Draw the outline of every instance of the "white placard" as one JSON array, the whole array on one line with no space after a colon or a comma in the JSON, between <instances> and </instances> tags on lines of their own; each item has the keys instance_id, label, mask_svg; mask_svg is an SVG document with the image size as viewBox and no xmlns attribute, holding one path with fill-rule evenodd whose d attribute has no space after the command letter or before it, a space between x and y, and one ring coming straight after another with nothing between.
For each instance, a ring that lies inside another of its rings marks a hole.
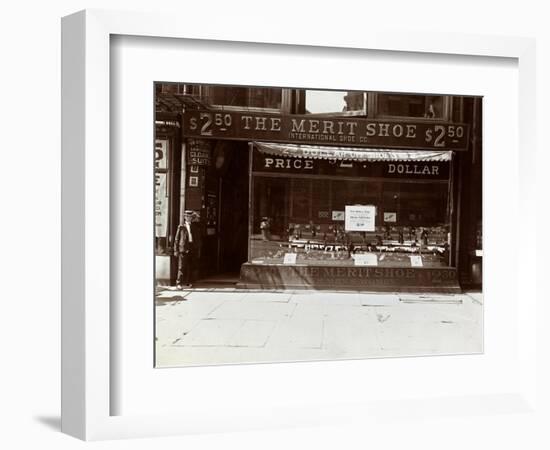
<instances>
[{"instance_id":1,"label":"white placard","mask_svg":"<svg viewBox=\"0 0 550 450\"><path fill-rule=\"evenodd\" d=\"M168 198L166 189L167 173L155 173L155 235L158 237L166 237L168 216Z\"/></svg>"},{"instance_id":2,"label":"white placard","mask_svg":"<svg viewBox=\"0 0 550 450\"><path fill-rule=\"evenodd\" d=\"M410 255L411 266L414 267L422 267L423 265L422 257L418 255L412 255L411 257Z\"/></svg>"},{"instance_id":3,"label":"white placard","mask_svg":"<svg viewBox=\"0 0 550 450\"><path fill-rule=\"evenodd\" d=\"M358 254L354 255L354 265L359 266L376 266L378 265L378 261L377 256L375 253L366 253L362 254Z\"/></svg>"},{"instance_id":4,"label":"white placard","mask_svg":"<svg viewBox=\"0 0 550 450\"><path fill-rule=\"evenodd\" d=\"M372 205L345 205L345 231L375 231L375 219L376 207Z\"/></svg>"},{"instance_id":5,"label":"white placard","mask_svg":"<svg viewBox=\"0 0 550 450\"><path fill-rule=\"evenodd\" d=\"M397 213L395 212L384 212L384 222L396 222L397 220Z\"/></svg>"},{"instance_id":6,"label":"white placard","mask_svg":"<svg viewBox=\"0 0 550 450\"><path fill-rule=\"evenodd\" d=\"M332 220L337 221L344 221L345 219L345 212L343 211L332 211Z\"/></svg>"},{"instance_id":7,"label":"white placard","mask_svg":"<svg viewBox=\"0 0 550 450\"><path fill-rule=\"evenodd\" d=\"M155 169L167 169L167 160L168 144L168 140L164 139L156 139L155 142Z\"/></svg>"},{"instance_id":8,"label":"white placard","mask_svg":"<svg viewBox=\"0 0 550 450\"><path fill-rule=\"evenodd\" d=\"M295 253L285 253L283 264L295 264L296 262L297 254Z\"/></svg>"}]
</instances>

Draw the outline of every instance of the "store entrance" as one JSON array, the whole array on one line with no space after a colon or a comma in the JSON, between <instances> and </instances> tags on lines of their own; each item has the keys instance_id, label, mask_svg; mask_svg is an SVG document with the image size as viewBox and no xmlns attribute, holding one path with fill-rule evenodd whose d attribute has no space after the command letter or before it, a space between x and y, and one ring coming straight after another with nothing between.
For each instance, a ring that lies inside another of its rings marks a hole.
<instances>
[{"instance_id":1,"label":"store entrance","mask_svg":"<svg viewBox=\"0 0 550 450\"><path fill-rule=\"evenodd\" d=\"M206 278L214 281L237 282L241 266L248 258L248 212L249 190L249 150L246 142L229 142L219 141L214 152L212 166L208 174L209 178L207 184L210 188L208 193L209 201L213 204L211 209L215 209L217 218L216 233L205 236L207 240L205 259L203 266Z\"/></svg>"}]
</instances>

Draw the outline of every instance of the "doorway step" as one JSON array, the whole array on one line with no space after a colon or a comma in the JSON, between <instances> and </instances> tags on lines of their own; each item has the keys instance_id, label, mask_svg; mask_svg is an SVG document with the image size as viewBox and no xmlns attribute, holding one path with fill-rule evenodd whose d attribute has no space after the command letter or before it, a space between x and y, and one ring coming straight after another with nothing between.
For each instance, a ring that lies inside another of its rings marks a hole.
<instances>
[{"instance_id":1,"label":"doorway step","mask_svg":"<svg viewBox=\"0 0 550 450\"><path fill-rule=\"evenodd\" d=\"M212 275L195 281L193 284L194 287L199 287L203 288L208 287L235 287L239 280L239 273L222 273L220 274Z\"/></svg>"}]
</instances>

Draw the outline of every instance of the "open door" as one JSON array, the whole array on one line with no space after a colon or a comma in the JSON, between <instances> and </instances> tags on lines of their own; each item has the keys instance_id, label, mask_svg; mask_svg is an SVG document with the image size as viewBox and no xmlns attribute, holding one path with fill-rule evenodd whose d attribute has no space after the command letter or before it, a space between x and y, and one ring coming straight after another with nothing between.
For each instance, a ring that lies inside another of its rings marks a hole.
<instances>
[{"instance_id":1,"label":"open door","mask_svg":"<svg viewBox=\"0 0 550 450\"><path fill-rule=\"evenodd\" d=\"M237 279L242 265L248 259L248 239L249 159L247 143L220 141L214 152L213 163L208 175L206 198L206 232L204 249L201 262L203 278L210 278Z\"/></svg>"}]
</instances>

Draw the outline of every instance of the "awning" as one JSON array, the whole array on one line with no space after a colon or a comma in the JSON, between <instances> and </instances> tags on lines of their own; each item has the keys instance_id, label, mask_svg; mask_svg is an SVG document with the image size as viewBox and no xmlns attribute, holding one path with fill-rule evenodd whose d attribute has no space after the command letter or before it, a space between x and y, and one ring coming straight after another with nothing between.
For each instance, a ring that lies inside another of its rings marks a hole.
<instances>
[{"instance_id":1,"label":"awning","mask_svg":"<svg viewBox=\"0 0 550 450\"><path fill-rule=\"evenodd\" d=\"M337 147L315 146L288 144L258 142L254 142L255 147L262 153L277 156L299 158L333 160L362 161L451 161L452 151L410 150L376 149L369 148L367 149L362 149L346 147Z\"/></svg>"}]
</instances>

